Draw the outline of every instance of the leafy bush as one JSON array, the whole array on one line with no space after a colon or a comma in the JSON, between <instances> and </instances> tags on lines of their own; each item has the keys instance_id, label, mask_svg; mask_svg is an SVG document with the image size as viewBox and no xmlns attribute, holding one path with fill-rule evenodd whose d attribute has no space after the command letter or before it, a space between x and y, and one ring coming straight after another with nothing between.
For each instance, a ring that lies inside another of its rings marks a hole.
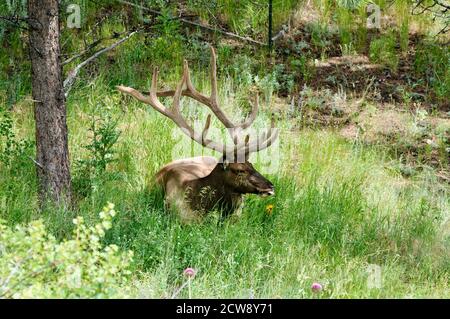
<instances>
[{"instance_id":1,"label":"leafy bush","mask_svg":"<svg viewBox=\"0 0 450 319\"><path fill-rule=\"evenodd\" d=\"M0 298L111 298L127 296L123 287L127 282L130 274L129 267L133 252L120 252L117 246L111 245L104 247L101 243L101 238L105 236L105 231L111 228L111 220L116 214L113 204L108 204L100 213L101 223L94 226L88 227L83 223L83 219L79 217L73 220L75 227L72 239L57 242L54 236L48 233L41 220L34 221L27 226L18 226L12 229L0 221Z\"/></svg>"},{"instance_id":2,"label":"leafy bush","mask_svg":"<svg viewBox=\"0 0 450 319\"><path fill-rule=\"evenodd\" d=\"M395 49L396 43L396 37L392 34L388 34L372 41L370 45L369 54L370 59L374 62L383 64L389 67L392 71L396 71L399 62L399 58Z\"/></svg>"},{"instance_id":3,"label":"leafy bush","mask_svg":"<svg viewBox=\"0 0 450 319\"><path fill-rule=\"evenodd\" d=\"M73 182L73 187L76 193L85 197L91 193L93 186L93 182L98 181L98 177L104 177L106 171L107 165L115 161L116 161L114 147L120 136L121 131L117 129L118 120L113 118L109 113L100 118L92 117L90 129L93 135L90 144L85 146L89 153L89 158L78 160L77 165L75 169L76 173Z\"/></svg>"},{"instance_id":4,"label":"leafy bush","mask_svg":"<svg viewBox=\"0 0 450 319\"><path fill-rule=\"evenodd\" d=\"M314 74L314 68L308 64L308 58L306 55L302 55L297 59L295 59L291 60L291 66L294 71L301 76L301 77L307 84L311 80Z\"/></svg>"},{"instance_id":5,"label":"leafy bush","mask_svg":"<svg viewBox=\"0 0 450 319\"><path fill-rule=\"evenodd\" d=\"M93 118L91 124L90 131L93 133L92 142L84 147L90 152L90 158L86 160L82 160L83 164L90 166L100 173L103 173L106 169L107 165L115 161L113 148L120 135L120 132L117 128L118 120L113 120L111 116L107 114L105 117L98 119Z\"/></svg>"},{"instance_id":6,"label":"leafy bush","mask_svg":"<svg viewBox=\"0 0 450 319\"><path fill-rule=\"evenodd\" d=\"M332 48L332 40L333 34L331 30L329 29L327 25L320 23L310 23L305 26L305 31L311 35L311 44L312 48L320 52L321 57L324 58L327 56L327 51L328 53L331 46Z\"/></svg>"},{"instance_id":7,"label":"leafy bush","mask_svg":"<svg viewBox=\"0 0 450 319\"><path fill-rule=\"evenodd\" d=\"M418 48L415 56L414 67L415 71L419 76L423 77L426 82L434 91L438 98L444 101L447 99L450 94L450 50L446 47L434 43L424 42Z\"/></svg>"},{"instance_id":8,"label":"leafy bush","mask_svg":"<svg viewBox=\"0 0 450 319\"><path fill-rule=\"evenodd\" d=\"M250 56L244 55L239 54L239 55L234 56L232 62L227 66L222 66L225 72L229 74L234 80L237 86L243 86L247 87L253 84L254 77L253 72L255 62Z\"/></svg>"},{"instance_id":9,"label":"leafy bush","mask_svg":"<svg viewBox=\"0 0 450 319\"><path fill-rule=\"evenodd\" d=\"M261 89L264 95L264 98L268 106L269 105L270 105L272 98L273 92L278 90L280 88L280 84L277 80L277 75L275 71L271 72L261 78L260 79L257 75L255 78L255 82L257 86Z\"/></svg>"},{"instance_id":10,"label":"leafy bush","mask_svg":"<svg viewBox=\"0 0 450 319\"><path fill-rule=\"evenodd\" d=\"M290 93L292 92L295 85L294 76L294 74L290 73L287 69L284 64L278 64L274 66L274 71L276 75L277 81L278 82L280 86L279 91L280 94L286 93Z\"/></svg>"},{"instance_id":11,"label":"leafy bush","mask_svg":"<svg viewBox=\"0 0 450 319\"><path fill-rule=\"evenodd\" d=\"M0 109L0 162L4 164L5 166L10 167L13 163L17 163L18 160L25 158L32 145L32 141L20 139L17 138L13 128L13 121L9 112L5 110Z\"/></svg>"}]
</instances>

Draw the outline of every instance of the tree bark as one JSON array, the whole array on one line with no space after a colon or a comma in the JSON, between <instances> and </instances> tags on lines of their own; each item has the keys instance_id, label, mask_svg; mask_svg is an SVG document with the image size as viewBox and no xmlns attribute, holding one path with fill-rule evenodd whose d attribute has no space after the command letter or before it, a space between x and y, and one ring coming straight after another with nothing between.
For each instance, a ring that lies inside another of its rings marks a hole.
<instances>
[{"instance_id":1,"label":"tree bark","mask_svg":"<svg viewBox=\"0 0 450 319\"><path fill-rule=\"evenodd\" d=\"M41 206L49 200L59 204L70 203L71 190L70 175L70 166L68 146L68 133L66 119L66 109L60 55L60 33L58 0L28 0L28 12L30 32L30 56L32 68L32 92L34 103L34 110L36 126L36 157L39 186L39 197Z\"/></svg>"}]
</instances>

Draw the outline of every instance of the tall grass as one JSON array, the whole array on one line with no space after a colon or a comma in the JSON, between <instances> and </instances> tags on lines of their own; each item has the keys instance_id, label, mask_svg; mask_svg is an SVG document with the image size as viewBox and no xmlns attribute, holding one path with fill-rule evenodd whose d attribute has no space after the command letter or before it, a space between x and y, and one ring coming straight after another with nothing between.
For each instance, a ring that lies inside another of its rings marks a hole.
<instances>
[{"instance_id":1,"label":"tall grass","mask_svg":"<svg viewBox=\"0 0 450 319\"><path fill-rule=\"evenodd\" d=\"M127 98L122 98L99 78L87 89L76 91L68 102L71 156L73 160L84 156L82 147L88 138L89 114L97 111L89 99L93 97L110 104L112 114L120 118L122 134L116 147L118 161L110 165L104 179L89 197L80 201L75 212L48 210L42 213L52 232L63 238L72 230L72 217L80 213L88 223L98 222L97 211L108 201L114 202L120 213L105 241L134 251L134 289L137 296L148 297L170 296L182 282L180 274L185 267L195 267L199 272L192 284L193 297L314 297L309 288L313 281L321 282L326 287L321 297L448 297L448 274L449 268L448 237L442 225L448 220L450 204L447 191L438 188L436 181L422 174L412 181L393 174L384 168L389 160L381 149L369 149L358 144L350 144L338 138L333 131L290 131L286 125L281 137L281 166L276 173L266 174L275 184L276 196L267 198L250 195L246 197L242 216L220 221L218 214L212 213L202 224L184 225L164 210L162 192L154 186L153 175L165 163L171 160L172 149L177 142L172 135L173 124L155 112ZM33 166L31 162L25 174L13 182L5 180L4 169L0 175L3 179L0 198L7 198L0 215L11 223L23 222L40 216L36 211ZM367 284L368 270L371 264L381 266L381 287L369 289ZM24 123L18 130L28 131L30 110L14 114L18 123ZM226 86L220 90L224 102L233 101ZM193 79L195 83L202 83L201 77ZM269 215L268 204L275 206ZM257 160L256 166L264 170ZM8 194L6 186L12 189Z\"/></svg>"},{"instance_id":2,"label":"tall grass","mask_svg":"<svg viewBox=\"0 0 450 319\"><path fill-rule=\"evenodd\" d=\"M371 148L342 140L332 129L295 131L288 120L276 123L282 128L279 153L280 165L276 172L264 172L264 158L252 158L256 166L275 184L275 197L261 198L255 195L246 196L242 214L221 221L217 212L213 212L201 224L183 225L164 209L163 195L154 182L154 175L162 165L172 160L172 151L179 142L173 134L177 129L172 122L150 108L118 93L113 87L118 83L146 90L152 64L161 68L160 82L172 87L180 78L182 57L199 56L191 65L194 85L204 92L209 92L208 68L209 54L207 48L196 42L186 45L180 38L166 34L147 43L144 37L135 37L121 47L120 51L112 57L103 56L89 73L83 73L67 101L70 152L73 168L76 161L89 155L84 146L89 143L92 116L100 117L107 113L118 120L118 129L122 132L114 149L117 158L96 181L89 196L80 198L74 210L57 210L37 211L35 164L30 160L25 162L19 173L13 174L0 163L0 216L12 225L43 217L51 232L60 238L66 238L73 228L72 217L81 214L89 225L99 220L97 213L108 201L115 203L119 214L104 241L134 251L134 293L142 297L170 297L182 283L181 272L188 266L199 270L192 282L193 297L343 297L450 297L449 280L450 263L448 226L450 214L449 188L438 183L435 176L425 171L408 180L386 168L398 160L390 158L382 147ZM242 98L253 84L258 71L244 53L235 56L226 46L221 46L219 59L222 63L219 69L220 96L227 112L237 119L241 116ZM18 137L33 137L33 117L31 103L24 101L15 105L12 113ZM205 119L205 111L192 101L183 98L183 113L193 119ZM381 277L378 287L370 288L368 281L371 264L380 267ZM271 110L263 106L255 126L262 128L270 122ZM314 296L310 288L313 281L325 285L322 293ZM373 52L382 52L374 45ZM74 179L79 173L73 169Z\"/></svg>"}]
</instances>

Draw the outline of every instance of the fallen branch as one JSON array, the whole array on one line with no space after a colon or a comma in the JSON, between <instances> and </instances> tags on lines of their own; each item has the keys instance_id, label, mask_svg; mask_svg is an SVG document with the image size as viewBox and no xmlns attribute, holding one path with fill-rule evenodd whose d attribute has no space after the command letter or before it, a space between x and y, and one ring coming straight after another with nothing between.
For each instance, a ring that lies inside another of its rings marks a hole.
<instances>
[{"instance_id":1,"label":"fallen branch","mask_svg":"<svg viewBox=\"0 0 450 319\"><path fill-rule=\"evenodd\" d=\"M278 40L279 39L284 38L285 34L286 35L288 27L284 25L283 25L281 29L276 35L272 37L272 41L274 42Z\"/></svg>"},{"instance_id":2,"label":"fallen branch","mask_svg":"<svg viewBox=\"0 0 450 319\"><path fill-rule=\"evenodd\" d=\"M258 45L264 46L267 44L256 40L254 40L248 37L243 37L238 35L234 33L229 32L214 28L182 18L183 17L176 17L173 19L177 19L182 22L186 24L188 24L204 29L211 32L217 32L227 36L233 38L250 43ZM115 0L117 1L124 4L135 7L140 9L151 13L154 15L159 15L163 14L159 11L148 8L128 1L122 0Z\"/></svg>"},{"instance_id":3,"label":"fallen branch","mask_svg":"<svg viewBox=\"0 0 450 319\"><path fill-rule=\"evenodd\" d=\"M74 60L82 56L92 49L91 45L90 47L85 49L79 53L69 58L61 63L62 67L63 66L70 63Z\"/></svg>"},{"instance_id":4,"label":"fallen branch","mask_svg":"<svg viewBox=\"0 0 450 319\"><path fill-rule=\"evenodd\" d=\"M27 157L37 166L41 169L43 170L45 169L42 164L41 164L34 159L30 156Z\"/></svg>"},{"instance_id":5,"label":"fallen branch","mask_svg":"<svg viewBox=\"0 0 450 319\"><path fill-rule=\"evenodd\" d=\"M96 47L101 43L104 41L109 40L117 39L120 36L127 33L127 32L118 33L114 32L112 36L108 37L101 38L96 40L87 46L85 49L69 58L68 58L62 62L63 66L70 63L74 60L84 55Z\"/></svg>"},{"instance_id":6,"label":"fallen branch","mask_svg":"<svg viewBox=\"0 0 450 319\"><path fill-rule=\"evenodd\" d=\"M126 36L113 44L110 46L102 49L98 51L90 57L76 66L75 68L70 71L67 77L64 81L64 85L63 83L66 99L68 95L74 82L79 72L83 67L97 58L102 54L115 48L116 47L129 39L138 32L140 31L138 30L139 31L134 31L130 33Z\"/></svg>"}]
</instances>

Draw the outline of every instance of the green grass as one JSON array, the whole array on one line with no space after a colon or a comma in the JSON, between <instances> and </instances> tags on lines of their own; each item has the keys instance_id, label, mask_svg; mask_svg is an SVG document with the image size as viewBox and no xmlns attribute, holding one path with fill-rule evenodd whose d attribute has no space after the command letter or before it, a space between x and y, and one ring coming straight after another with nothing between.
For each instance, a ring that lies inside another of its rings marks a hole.
<instances>
[{"instance_id":1,"label":"green grass","mask_svg":"<svg viewBox=\"0 0 450 319\"><path fill-rule=\"evenodd\" d=\"M218 223L218 215L213 213L201 224L186 226L164 211L162 193L152 185L154 173L165 163L171 160L172 149L176 143L172 136L173 124L152 110L114 92L99 78L88 88L74 92L68 103L71 161L87 156L83 146L87 144L90 114L108 112L118 118L122 134L115 148L118 160L109 166L107 172L97 180L91 196L80 201L77 209L71 212L50 210L39 214L36 207L34 168L32 163L25 167L19 177L11 179L1 170L0 198L5 198L0 215L12 224L43 217L51 231L63 239L73 228L71 221L75 215L81 215L91 224L98 221L98 213L107 201L115 202L118 215L105 241L134 251L134 291L139 297L169 297L182 282L181 271L187 267L194 267L199 271L192 284L193 297L248 297L251 293L258 297L314 297L310 290L311 282L321 282L326 287L320 297L449 297L448 280L450 267L448 251L449 239L444 223L448 219L450 204L447 189L441 187L434 178L423 173L409 181L385 168L391 161L382 150L344 142L332 130L292 132L286 124L281 137L280 160L282 164L276 173L266 174L275 184L276 196L264 199L253 195L247 195L242 215ZM32 131L32 115L29 108L22 107L14 113L17 131L28 136ZM381 288L367 288L368 268L371 264L380 265L382 277ZM220 92L225 102L232 102L230 88L225 86ZM95 101L103 101L110 109L99 109ZM266 208L268 204L275 205L272 214L268 214Z\"/></svg>"},{"instance_id":2,"label":"green grass","mask_svg":"<svg viewBox=\"0 0 450 319\"><path fill-rule=\"evenodd\" d=\"M103 117L107 114L118 121L118 128L122 133L114 148L117 160L108 165L106 172L92 179L92 191L88 197L81 197L74 210L50 209L39 213L37 204L35 166L28 158L10 167L0 164L0 217L12 225L43 218L50 231L60 239L67 238L73 229L72 218L81 214L90 226L99 221L98 213L108 201L115 203L118 214L104 242L134 251L132 290L137 297L170 297L183 282L182 270L192 266L199 271L192 282L193 297L281 297L286 298L449 297L450 248L449 225L450 210L449 187L438 181L433 171L424 170L407 179L394 169L401 161L390 157L389 149L346 142L332 129L294 130L295 124L283 117L276 125L282 128L278 156L280 169L269 173L265 172L262 158L254 163L275 184L276 196L267 198L247 195L242 214L220 222L216 211L199 224L185 226L164 210L162 193L154 184L154 174L166 163L172 160L172 151L179 146L173 123L150 108L118 93L113 87L120 83L144 90L149 84L151 66L160 65L160 83L173 87L179 78L183 57L189 58L195 85L203 92L208 92L209 52L199 39L187 42L168 31L178 26L163 21L162 33L149 41L138 35L126 43L112 56L102 56L88 72L82 72L67 102L70 151L73 179L83 178L75 163L87 158L92 116ZM243 49L237 53L224 43L218 46L220 95L227 112L238 119L242 108L248 109L247 96L257 77L267 92L274 92L273 82L263 80L271 71L260 63L266 52ZM18 138L30 139L35 135L31 101L21 99L29 89L26 77L0 84L0 104L9 108L16 96L19 102L15 104L12 113ZM240 13L232 14L232 1L219 1L226 4L221 10L229 10L231 29L245 33L265 18L258 14L246 25L238 20L260 10L249 2ZM378 62L392 63L393 38L382 37L372 42L371 53ZM420 50L416 59L416 72L425 74L425 60L441 61L446 54L437 49L431 56ZM206 112L194 102L184 98L185 115L204 120ZM381 267L380 288L368 288L368 271L373 265ZM261 98L262 109L255 126L261 128L269 123L271 109ZM311 37L318 44L323 42L325 31L318 27ZM310 288L314 281L325 285L322 294L313 294ZM99 31L107 37L117 26L114 22ZM68 46L76 51L82 43L68 36ZM14 98L4 93L4 85L15 85ZM428 76L444 80L448 78L446 70ZM285 1L282 6L286 11L295 6L295 1ZM343 30L342 39L351 44L349 30ZM330 1L320 1L330 13L333 9ZM343 25L349 21L346 12L342 11ZM274 205L271 215L267 210L267 205ZM188 297L184 289L178 297ZM215 119L212 126L220 127Z\"/></svg>"},{"instance_id":3,"label":"green grass","mask_svg":"<svg viewBox=\"0 0 450 319\"><path fill-rule=\"evenodd\" d=\"M391 69L392 71L396 72L398 66L399 60L398 54L395 47L396 43L396 39L395 34L391 33L393 34L386 35L374 40L370 43L369 56L371 61L385 65Z\"/></svg>"}]
</instances>

